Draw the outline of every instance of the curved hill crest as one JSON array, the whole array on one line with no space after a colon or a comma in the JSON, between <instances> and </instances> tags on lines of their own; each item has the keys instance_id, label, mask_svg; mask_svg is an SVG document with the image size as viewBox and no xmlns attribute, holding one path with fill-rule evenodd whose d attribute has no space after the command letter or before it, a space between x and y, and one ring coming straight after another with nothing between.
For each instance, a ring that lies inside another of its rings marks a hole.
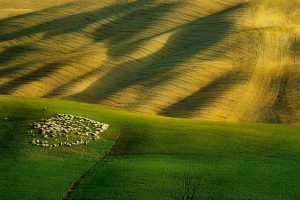
<instances>
[{"instance_id":1,"label":"curved hill crest","mask_svg":"<svg viewBox=\"0 0 300 200\"><path fill-rule=\"evenodd\" d=\"M0 93L20 96L43 97L51 97L103 104L146 113L175 117L198 118L216 120L258 122L289 123L294 124L300 122L300 70L299 66L300 46L300 0L262 0L244 1L240 0L182 1L173 0L139 1L127 1L57 0L52 2L38 1L34 4L27 0L21 5L15 0L11 1L3 0L0 5Z\"/></svg>"}]
</instances>

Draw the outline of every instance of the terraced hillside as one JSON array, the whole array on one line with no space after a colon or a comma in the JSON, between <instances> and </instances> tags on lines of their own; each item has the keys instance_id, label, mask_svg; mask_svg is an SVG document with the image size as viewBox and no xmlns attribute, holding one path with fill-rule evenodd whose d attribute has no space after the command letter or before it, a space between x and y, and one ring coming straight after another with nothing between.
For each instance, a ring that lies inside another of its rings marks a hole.
<instances>
[{"instance_id":1,"label":"terraced hillside","mask_svg":"<svg viewBox=\"0 0 300 200\"><path fill-rule=\"evenodd\" d=\"M157 0L153 1L141 0L134 1L130 0L119 1L115 0L69 0L39 1L24 0L21 5L18 0L0 0L0 93L20 96L43 97L54 97L87 102L94 102L137 111L168 116L233 121L290 123L300 123L300 70L299 66L300 46L300 0L256 0L252 1L234 0Z\"/></svg>"}]
</instances>

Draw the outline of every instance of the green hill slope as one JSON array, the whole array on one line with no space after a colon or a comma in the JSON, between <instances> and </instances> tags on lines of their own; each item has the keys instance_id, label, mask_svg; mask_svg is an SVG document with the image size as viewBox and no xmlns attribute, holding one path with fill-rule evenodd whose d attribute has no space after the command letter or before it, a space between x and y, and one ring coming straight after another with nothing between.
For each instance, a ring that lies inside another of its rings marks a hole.
<instances>
[{"instance_id":1,"label":"green hill slope","mask_svg":"<svg viewBox=\"0 0 300 200\"><path fill-rule=\"evenodd\" d=\"M182 1L172 0L138 1L128 0L120 1L106 0L100 1L84 0L78 1L74 0L38 1L34 3L28 0L21 4L16 0L11 1L4 0L0 2L1 13L0 30L0 93L20 96L43 97L54 97L79 101L99 103L152 114L180 117L233 121L291 123L300 123L300 104L299 39L300 0L255 0L251 1L235 0L210 0Z\"/></svg>"},{"instance_id":2,"label":"green hill slope","mask_svg":"<svg viewBox=\"0 0 300 200\"><path fill-rule=\"evenodd\" d=\"M18 99L10 97L1 97L0 98L0 191L0 199L4 200L9 199L26 199L30 200L35 199L60 199L72 184L74 182L109 151L114 143L113 136L119 133L116 125L104 135L104 139L99 141L93 142L86 146L78 146L71 148L62 147L56 148L42 148L31 144L33 137L31 133L28 133L31 123L52 116L58 112L75 113L86 116L86 112L82 110L74 111L73 106L77 104L63 104L53 101L51 102L34 100ZM103 120L98 114L91 116L94 119ZM45 105L52 107L45 112L43 109Z\"/></svg>"},{"instance_id":3,"label":"green hill slope","mask_svg":"<svg viewBox=\"0 0 300 200\"><path fill-rule=\"evenodd\" d=\"M130 113L97 105L93 105L57 100L31 99L0 96L0 145L1 149L0 172L0 199L60 199L72 184L88 169L98 162L88 175L83 178L71 193L70 199L174 199L180 197L184 188L182 181L186 178L197 185L196 199L295 199L299 198L300 176L299 160L300 150L300 126L253 124L248 124L177 119ZM101 137L105 139L87 146L74 146L66 148L42 148L30 144L32 137L26 130L32 121L51 116L56 113L68 113L83 116L110 124L108 131ZM103 160L99 161L109 150L118 136L116 144L109 155ZM47 111L42 110L46 105Z\"/></svg>"}]
</instances>

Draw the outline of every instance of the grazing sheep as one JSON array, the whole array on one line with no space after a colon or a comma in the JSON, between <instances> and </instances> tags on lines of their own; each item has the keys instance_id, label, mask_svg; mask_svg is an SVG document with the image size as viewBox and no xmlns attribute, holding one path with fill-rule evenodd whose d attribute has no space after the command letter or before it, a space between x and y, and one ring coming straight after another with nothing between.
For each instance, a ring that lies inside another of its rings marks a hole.
<instances>
[{"instance_id":1,"label":"grazing sheep","mask_svg":"<svg viewBox=\"0 0 300 200\"><path fill-rule=\"evenodd\" d=\"M87 145L89 140L96 140L100 138L98 134L99 134L108 128L108 124L101 123L90 119L78 116L67 114L58 114L48 119L42 119L42 122L35 122L32 124L33 130L27 131L34 135L34 129L38 129L38 131L42 137L46 139L50 137L49 142L45 141L41 141L34 139L31 143L38 146L46 147L69 146L83 144ZM65 138L65 141L71 141L69 142L61 142L62 138ZM76 140L76 138L80 137L80 140Z\"/></svg>"}]
</instances>

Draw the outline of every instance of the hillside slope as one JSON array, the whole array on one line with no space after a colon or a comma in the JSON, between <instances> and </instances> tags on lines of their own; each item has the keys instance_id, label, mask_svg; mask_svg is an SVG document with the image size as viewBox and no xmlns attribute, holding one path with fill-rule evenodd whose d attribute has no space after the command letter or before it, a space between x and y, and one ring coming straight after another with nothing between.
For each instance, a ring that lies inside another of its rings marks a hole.
<instances>
[{"instance_id":1,"label":"hillside slope","mask_svg":"<svg viewBox=\"0 0 300 200\"><path fill-rule=\"evenodd\" d=\"M28 0L21 4L16 0L11 1L0 0L0 94L37 97L54 97L87 102L94 102L146 113L177 117L200 118L216 120L257 122L300 123L300 70L299 66L300 46L300 0L259 0L255 1L231 0L200 0L194 1L158 0L154 1L80 0L55 0L50 3L39 0L34 3Z\"/></svg>"},{"instance_id":2,"label":"hillside slope","mask_svg":"<svg viewBox=\"0 0 300 200\"><path fill-rule=\"evenodd\" d=\"M63 196L67 199L131 200L135 199L142 200L164 200L179 199L183 192L185 179L195 183L196 187L195 199L232 199L262 199L266 200L283 199L299 199L300 193L300 126L290 125L259 124L178 119L129 112L98 105L51 99L25 98L0 95L0 200L33 200L37 199L50 200L59 199ZM108 130L101 134L101 139L85 145L67 147L43 148L31 144L32 138L37 137L27 132L32 122L51 117L57 113L67 113L87 117L110 125ZM47 106L47 110L42 109Z\"/></svg>"}]
</instances>

